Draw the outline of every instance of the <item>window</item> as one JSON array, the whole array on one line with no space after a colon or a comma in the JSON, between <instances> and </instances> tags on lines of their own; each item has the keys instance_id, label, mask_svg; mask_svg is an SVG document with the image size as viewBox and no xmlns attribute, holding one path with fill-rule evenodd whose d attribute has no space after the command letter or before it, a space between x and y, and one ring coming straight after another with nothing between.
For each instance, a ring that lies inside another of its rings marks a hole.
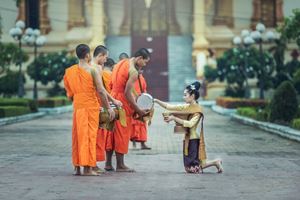
<instances>
[{"instance_id":1,"label":"window","mask_svg":"<svg viewBox=\"0 0 300 200\"><path fill-rule=\"evenodd\" d=\"M28 27L35 28L39 28L39 0L26 0L25 8L26 22L26 26Z\"/></svg>"}]
</instances>

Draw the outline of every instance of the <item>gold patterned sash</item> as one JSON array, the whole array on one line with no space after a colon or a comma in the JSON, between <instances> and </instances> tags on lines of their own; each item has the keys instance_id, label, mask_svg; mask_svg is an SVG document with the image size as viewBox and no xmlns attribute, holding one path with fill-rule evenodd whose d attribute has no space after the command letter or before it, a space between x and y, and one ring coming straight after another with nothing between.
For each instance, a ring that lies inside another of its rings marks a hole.
<instances>
[{"instance_id":1,"label":"gold patterned sash","mask_svg":"<svg viewBox=\"0 0 300 200\"><path fill-rule=\"evenodd\" d=\"M206 152L205 142L204 137L204 132L203 125L204 115L203 115L201 107L198 106L200 105L194 104L196 105L191 105L189 106L185 109L181 111L169 112L168 111L168 115L172 115L182 118L182 116L185 116L184 120L190 120L196 113L200 114L200 117L198 123L198 129L200 125L200 131L199 129L200 135L200 141L198 153L198 156L201 164L199 165L204 165L206 162L207 157ZM188 155L188 151L190 136L189 128L186 128L186 130L184 142L184 155L186 156Z\"/></svg>"}]
</instances>

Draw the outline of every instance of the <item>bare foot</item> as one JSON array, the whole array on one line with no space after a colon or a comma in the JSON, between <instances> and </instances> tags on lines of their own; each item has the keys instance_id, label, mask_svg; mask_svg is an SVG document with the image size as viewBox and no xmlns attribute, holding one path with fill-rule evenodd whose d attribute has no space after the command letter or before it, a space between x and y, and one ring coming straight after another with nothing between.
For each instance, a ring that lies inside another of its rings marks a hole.
<instances>
[{"instance_id":1,"label":"bare foot","mask_svg":"<svg viewBox=\"0 0 300 200\"><path fill-rule=\"evenodd\" d=\"M91 169L97 173L101 174L105 173L105 171L97 166L95 167L91 167L93 168Z\"/></svg>"},{"instance_id":2,"label":"bare foot","mask_svg":"<svg viewBox=\"0 0 300 200\"><path fill-rule=\"evenodd\" d=\"M114 171L116 170L112 167L114 166L105 166L104 170L105 169L107 171Z\"/></svg>"},{"instance_id":3,"label":"bare foot","mask_svg":"<svg viewBox=\"0 0 300 200\"><path fill-rule=\"evenodd\" d=\"M141 147L142 150L151 150L151 147L149 147L145 144L142 144Z\"/></svg>"},{"instance_id":4,"label":"bare foot","mask_svg":"<svg viewBox=\"0 0 300 200\"><path fill-rule=\"evenodd\" d=\"M83 173L82 176L100 176L100 174L94 171L90 171L92 172Z\"/></svg>"},{"instance_id":5,"label":"bare foot","mask_svg":"<svg viewBox=\"0 0 300 200\"><path fill-rule=\"evenodd\" d=\"M136 142L134 141L132 141L132 145L135 150L136 147Z\"/></svg>"},{"instance_id":6,"label":"bare foot","mask_svg":"<svg viewBox=\"0 0 300 200\"><path fill-rule=\"evenodd\" d=\"M79 166L75 166L77 167L74 167L74 171L73 175L77 176L81 175L81 171Z\"/></svg>"},{"instance_id":7,"label":"bare foot","mask_svg":"<svg viewBox=\"0 0 300 200\"><path fill-rule=\"evenodd\" d=\"M83 176L99 176L100 174L95 171L91 170L87 172L85 172L81 175Z\"/></svg>"},{"instance_id":8,"label":"bare foot","mask_svg":"<svg viewBox=\"0 0 300 200\"><path fill-rule=\"evenodd\" d=\"M133 169L128 168L127 166L122 166L124 167L117 167L116 172L125 172L132 173L136 171Z\"/></svg>"},{"instance_id":9,"label":"bare foot","mask_svg":"<svg viewBox=\"0 0 300 200\"><path fill-rule=\"evenodd\" d=\"M218 173L222 173L223 172L222 161L223 160L220 160L216 161L216 166L218 171L216 172Z\"/></svg>"}]
</instances>

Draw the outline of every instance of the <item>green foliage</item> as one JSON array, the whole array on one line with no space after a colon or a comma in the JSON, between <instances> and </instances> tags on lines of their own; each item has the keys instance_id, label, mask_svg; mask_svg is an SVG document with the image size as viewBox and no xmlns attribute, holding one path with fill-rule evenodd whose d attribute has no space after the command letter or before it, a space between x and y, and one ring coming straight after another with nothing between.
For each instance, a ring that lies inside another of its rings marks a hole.
<instances>
[{"instance_id":1,"label":"green foliage","mask_svg":"<svg viewBox=\"0 0 300 200\"><path fill-rule=\"evenodd\" d=\"M28 108L32 111L30 112L36 112L38 111L38 107L37 102L31 99L19 98L0 98L0 106L15 106L30 107Z\"/></svg>"},{"instance_id":2,"label":"green foliage","mask_svg":"<svg viewBox=\"0 0 300 200\"><path fill-rule=\"evenodd\" d=\"M0 14L0 40L3 32L2 31L2 18Z\"/></svg>"},{"instance_id":3,"label":"green foliage","mask_svg":"<svg viewBox=\"0 0 300 200\"><path fill-rule=\"evenodd\" d=\"M30 111L29 107L17 106L0 106L0 118L9 117L10 117L26 114L30 113Z\"/></svg>"},{"instance_id":4,"label":"green foliage","mask_svg":"<svg viewBox=\"0 0 300 200\"><path fill-rule=\"evenodd\" d=\"M237 114L241 115L242 116L249 117L255 119L257 114L256 108L250 107L245 107L241 108L237 108Z\"/></svg>"},{"instance_id":5,"label":"green foliage","mask_svg":"<svg viewBox=\"0 0 300 200\"><path fill-rule=\"evenodd\" d=\"M233 48L224 52L223 56L218 59L218 76L220 81L227 81L229 88L234 88L231 86L235 86L235 91L245 91L247 80L253 78L258 78L258 83L263 80L264 85L264 89L269 89L272 85L272 74L274 70L275 66L274 60L272 56L267 52L263 52L262 59L258 50L254 48ZM261 62L262 60L264 64L262 66Z\"/></svg>"},{"instance_id":6,"label":"green foliage","mask_svg":"<svg viewBox=\"0 0 300 200\"><path fill-rule=\"evenodd\" d=\"M299 95L300 93L300 69L298 70L297 70L293 77L293 82L294 86L298 93Z\"/></svg>"},{"instance_id":7,"label":"green foliage","mask_svg":"<svg viewBox=\"0 0 300 200\"><path fill-rule=\"evenodd\" d=\"M18 46L12 43L9 43L5 44L0 42L0 74L4 72L8 69L11 64L18 64L21 62L26 62L29 58L29 57L24 51L19 49ZM22 60L20 59L22 56Z\"/></svg>"},{"instance_id":8,"label":"green foliage","mask_svg":"<svg viewBox=\"0 0 300 200\"><path fill-rule=\"evenodd\" d=\"M296 129L300 130L300 118L296 118L298 119L294 119L292 122L292 127Z\"/></svg>"},{"instance_id":9,"label":"green foliage","mask_svg":"<svg viewBox=\"0 0 300 200\"><path fill-rule=\"evenodd\" d=\"M294 118L297 113L298 105L297 98L297 94L295 89L291 82L287 81L285 81L277 88L271 101L270 106L270 121L273 122L289 122Z\"/></svg>"},{"instance_id":10,"label":"green foliage","mask_svg":"<svg viewBox=\"0 0 300 200\"><path fill-rule=\"evenodd\" d=\"M275 39L275 46L271 47L269 50L273 55L275 61L276 67L276 71L279 72L283 71L284 69L285 51L287 48L287 39L282 36L278 39Z\"/></svg>"},{"instance_id":11,"label":"green foliage","mask_svg":"<svg viewBox=\"0 0 300 200\"><path fill-rule=\"evenodd\" d=\"M208 65L205 65L204 70L204 74L205 78L208 82L212 82L216 80L218 77L218 70Z\"/></svg>"},{"instance_id":12,"label":"green foliage","mask_svg":"<svg viewBox=\"0 0 300 200\"><path fill-rule=\"evenodd\" d=\"M289 62L285 65L285 69L287 73L290 77L293 77L296 71L299 70L300 70L300 63L297 58L298 57L294 58Z\"/></svg>"},{"instance_id":13,"label":"green foliage","mask_svg":"<svg viewBox=\"0 0 300 200\"><path fill-rule=\"evenodd\" d=\"M285 19L284 25L281 27L280 31L282 35L282 37L289 39L295 40L299 48L300 48L300 13L300 9L298 8L296 9L294 9L293 12L292 16L289 17Z\"/></svg>"},{"instance_id":14,"label":"green foliage","mask_svg":"<svg viewBox=\"0 0 300 200\"><path fill-rule=\"evenodd\" d=\"M5 97L10 97L17 94L18 93L18 89L19 73L14 71L8 70L4 76L0 77L0 94L1 94ZM23 75L23 79L25 80L25 78Z\"/></svg>"},{"instance_id":15,"label":"green foliage","mask_svg":"<svg viewBox=\"0 0 300 200\"><path fill-rule=\"evenodd\" d=\"M226 87L225 92L225 96L232 97L244 97L245 95L245 89L243 87L239 87L231 86L230 85Z\"/></svg>"},{"instance_id":16,"label":"green foliage","mask_svg":"<svg viewBox=\"0 0 300 200\"><path fill-rule=\"evenodd\" d=\"M273 78L273 82L274 88L277 88L282 82L290 80L290 79L287 73L286 73L282 71L281 72L277 72L275 76Z\"/></svg>"},{"instance_id":17,"label":"green foliage","mask_svg":"<svg viewBox=\"0 0 300 200\"><path fill-rule=\"evenodd\" d=\"M237 109L237 113L242 116L248 117L259 121L268 121L270 116L270 111L268 107L267 107L263 109L255 107L240 107L238 108Z\"/></svg>"},{"instance_id":18,"label":"green foliage","mask_svg":"<svg viewBox=\"0 0 300 200\"><path fill-rule=\"evenodd\" d=\"M257 113L256 118L258 121L269 121L270 117L270 110L268 105L267 107L266 107L263 109L258 109Z\"/></svg>"},{"instance_id":19,"label":"green foliage","mask_svg":"<svg viewBox=\"0 0 300 200\"><path fill-rule=\"evenodd\" d=\"M37 57L36 62L38 74L37 75L37 81L41 82L43 85L47 85L50 82L54 83L54 87L50 91L50 96L61 95L63 90L59 87L58 83L59 84L63 78L65 71L65 69L77 63L77 59L75 57L69 56L67 51L61 51L63 52L58 52L46 54L41 54ZM35 79L35 65L34 61L28 66L27 71L28 75L33 79Z\"/></svg>"}]
</instances>

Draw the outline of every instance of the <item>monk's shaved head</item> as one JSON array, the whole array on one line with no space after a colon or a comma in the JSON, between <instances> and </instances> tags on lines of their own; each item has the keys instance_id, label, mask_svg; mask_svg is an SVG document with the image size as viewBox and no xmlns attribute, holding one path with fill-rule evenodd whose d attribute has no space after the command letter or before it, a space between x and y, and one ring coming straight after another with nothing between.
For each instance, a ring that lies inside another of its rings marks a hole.
<instances>
[{"instance_id":1,"label":"monk's shaved head","mask_svg":"<svg viewBox=\"0 0 300 200\"><path fill-rule=\"evenodd\" d=\"M108 49L104 46L102 45L100 45L96 47L94 51L93 56L96 57L100 54L102 55L106 55L108 53Z\"/></svg>"},{"instance_id":2,"label":"monk's shaved head","mask_svg":"<svg viewBox=\"0 0 300 200\"><path fill-rule=\"evenodd\" d=\"M135 52L134 57L140 57L140 56L144 59L150 59L150 53L146 48L143 48L139 49L139 50Z\"/></svg>"},{"instance_id":3,"label":"monk's shaved head","mask_svg":"<svg viewBox=\"0 0 300 200\"><path fill-rule=\"evenodd\" d=\"M88 45L84 44L79 44L76 48L76 54L79 60L80 59L85 59L86 55L90 53L90 49Z\"/></svg>"},{"instance_id":4,"label":"monk's shaved head","mask_svg":"<svg viewBox=\"0 0 300 200\"><path fill-rule=\"evenodd\" d=\"M124 52L119 55L119 60L120 60L124 59L129 58L128 54Z\"/></svg>"}]
</instances>

